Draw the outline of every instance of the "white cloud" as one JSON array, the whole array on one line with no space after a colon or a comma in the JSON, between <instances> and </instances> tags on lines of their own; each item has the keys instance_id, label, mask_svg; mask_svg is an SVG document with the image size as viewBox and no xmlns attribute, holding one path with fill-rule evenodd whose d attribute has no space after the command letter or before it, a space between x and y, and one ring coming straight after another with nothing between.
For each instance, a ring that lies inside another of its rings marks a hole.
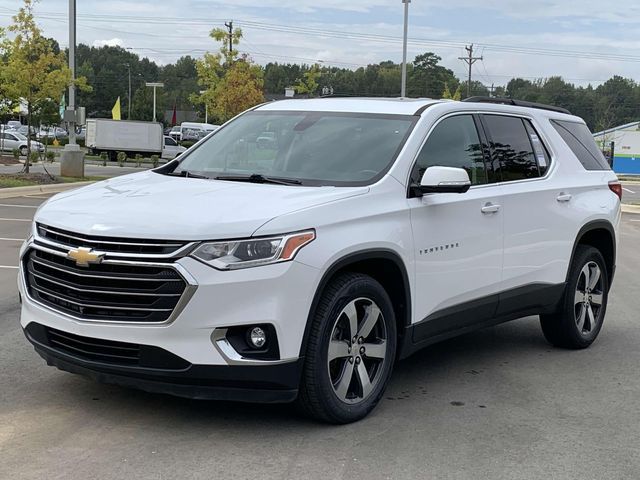
<instances>
[{"instance_id":1,"label":"white cloud","mask_svg":"<svg viewBox=\"0 0 640 480\"><path fill-rule=\"evenodd\" d=\"M124 41L122 39L118 38L114 38L110 39L103 39L95 40L92 42L92 46L96 47L111 46L122 46L124 45Z\"/></svg>"}]
</instances>

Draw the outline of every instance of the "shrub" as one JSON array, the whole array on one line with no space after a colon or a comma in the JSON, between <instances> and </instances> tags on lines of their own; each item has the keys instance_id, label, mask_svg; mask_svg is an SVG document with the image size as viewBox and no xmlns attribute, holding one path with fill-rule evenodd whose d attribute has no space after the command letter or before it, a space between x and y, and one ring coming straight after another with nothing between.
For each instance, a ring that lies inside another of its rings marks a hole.
<instances>
[{"instance_id":1,"label":"shrub","mask_svg":"<svg viewBox=\"0 0 640 480\"><path fill-rule=\"evenodd\" d=\"M108 153L103 151L103 152L100 153L100 157L102 162L102 166L106 166L107 165L108 157Z\"/></svg>"},{"instance_id":2,"label":"shrub","mask_svg":"<svg viewBox=\"0 0 640 480\"><path fill-rule=\"evenodd\" d=\"M31 150L29 158L31 164L36 163L40 160L40 156L38 152L34 151L32 151Z\"/></svg>"},{"instance_id":3,"label":"shrub","mask_svg":"<svg viewBox=\"0 0 640 480\"><path fill-rule=\"evenodd\" d=\"M46 156L46 157L49 162L53 162L55 159L55 152L51 151L47 151Z\"/></svg>"},{"instance_id":4,"label":"shrub","mask_svg":"<svg viewBox=\"0 0 640 480\"><path fill-rule=\"evenodd\" d=\"M117 157L118 166L123 167L125 163L127 160L127 154L124 152L118 152Z\"/></svg>"},{"instance_id":5,"label":"shrub","mask_svg":"<svg viewBox=\"0 0 640 480\"><path fill-rule=\"evenodd\" d=\"M136 154L135 157L135 163L136 167L140 167L142 162L143 157L142 156L141 154Z\"/></svg>"},{"instance_id":6,"label":"shrub","mask_svg":"<svg viewBox=\"0 0 640 480\"><path fill-rule=\"evenodd\" d=\"M16 161L19 160L20 154L20 153L19 149L15 149L15 147L12 151L12 155L13 157Z\"/></svg>"},{"instance_id":7,"label":"shrub","mask_svg":"<svg viewBox=\"0 0 640 480\"><path fill-rule=\"evenodd\" d=\"M151 160L153 168L157 168L159 164L159 156L157 155L152 155L151 158Z\"/></svg>"},{"instance_id":8,"label":"shrub","mask_svg":"<svg viewBox=\"0 0 640 480\"><path fill-rule=\"evenodd\" d=\"M184 141L180 143L182 144L181 145L186 148L189 148L197 143L196 141Z\"/></svg>"}]
</instances>

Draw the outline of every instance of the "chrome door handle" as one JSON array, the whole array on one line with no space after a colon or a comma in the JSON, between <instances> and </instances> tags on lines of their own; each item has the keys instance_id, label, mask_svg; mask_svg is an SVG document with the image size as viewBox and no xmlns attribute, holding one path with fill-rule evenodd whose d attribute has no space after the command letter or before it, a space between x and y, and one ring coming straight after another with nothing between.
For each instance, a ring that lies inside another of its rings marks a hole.
<instances>
[{"instance_id":1,"label":"chrome door handle","mask_svg":"<svg viewBox=\"0 0 640 480\"><path fill-rule=\"evenodd\" d=\"M489 214L496 213L500 210L501 206L496 204L488 203L486 204L481 208L481 212L484 214Z\"/></svg>"},{"instance_id":2,"label":"chrome door handle","mask_svg":"<svg viewBox=\"0 0 640 480\"><path fill-rule=\"evenodd\" d=\"M562 193L557 197L557 201L560 202L568 202L572 199L572 195L570 194Z\"/></svg>"}]
</instances>

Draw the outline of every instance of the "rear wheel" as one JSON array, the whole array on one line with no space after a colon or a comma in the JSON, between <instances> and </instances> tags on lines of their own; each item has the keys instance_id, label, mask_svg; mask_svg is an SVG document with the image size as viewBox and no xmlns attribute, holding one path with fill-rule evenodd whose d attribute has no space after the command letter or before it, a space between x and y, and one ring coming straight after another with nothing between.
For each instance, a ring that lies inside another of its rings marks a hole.
<instances>
[{"instance_id":1,"label":"rear wheel","mask_svg":"<svg viewBox=\"0 0 640 480\"><path fill-rule=\"evenodd\" d=\"M305 362L298 403L304 412L319 420L340 424L356 421L364 417L374 409L383 394L391 374L396 350L396 333L395 318L390 298L382 286L371 277L362 274L349 273L340 276L330 283L323 293L315 313L306 351Z\"/></svg>"},{"instance_id":2,"label":"rear wheel","mask_svg":"<svg viewBox=\"0 0 640 480\"><path fill-rule=\"evenodd\" d=\"M24 147L20 147L20 155L26 157L28 154L28 150L26 146L22 146Z\"/></svg>"},{"instance_id":3,"label":"rear wheel","mask_svg":"<svg viewBox=\"0 0 640 480\"><path fill-rule=\"evenodd\" d=\"M606 265L601 253L595 248L579 244L569 275L561 311L554 314L541 316L541 326L546 339L555 346L566 348L580 349L590 346L597 337L602 327L606 311L608 297L609 281Z\"/></svg>"}]
</instances>

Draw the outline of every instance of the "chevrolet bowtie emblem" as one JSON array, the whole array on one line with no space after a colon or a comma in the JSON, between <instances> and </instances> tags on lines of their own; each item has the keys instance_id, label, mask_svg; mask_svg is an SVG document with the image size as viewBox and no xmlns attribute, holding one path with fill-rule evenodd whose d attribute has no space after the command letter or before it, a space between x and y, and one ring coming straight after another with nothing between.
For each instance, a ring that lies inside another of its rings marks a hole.
<instances>
[{"instance_id":1,"label":"chevrolet bowtie emblem","mask_svg":"<svg viewBox=\"0 0 640 480\"><path fill-rule=\"evenodd\" d=\"M98 253L89 248L81 247L73 250L70 250L67 254L67 258L75 261L77 266L87 267L91 264L98 264L102 262L104 257L104 253Z\"/></svg>"}]
</instances>

